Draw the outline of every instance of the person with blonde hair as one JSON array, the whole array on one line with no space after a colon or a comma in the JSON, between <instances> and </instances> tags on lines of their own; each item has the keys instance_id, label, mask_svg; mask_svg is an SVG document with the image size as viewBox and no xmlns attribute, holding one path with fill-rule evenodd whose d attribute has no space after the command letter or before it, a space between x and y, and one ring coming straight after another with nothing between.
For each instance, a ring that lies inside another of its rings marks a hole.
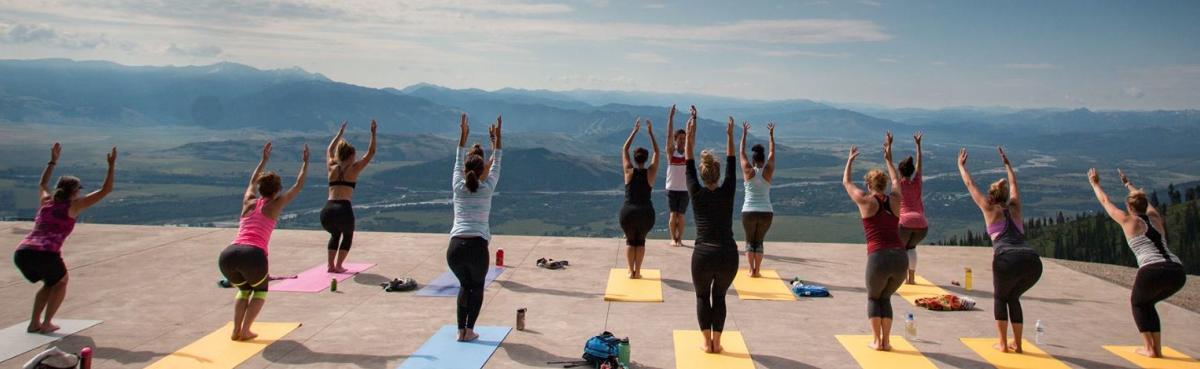
<instances>
[{"instance_id":1,"label":"person with blonde hair","mask_svg":"<svg viewBox=\"0 0 1200 369\"><path fill-rule=\"evenodd\" d=\"M372 119L370 128L371 136L367 154L356 160L356 148L343 138L346 125L344 121L328 148L326 160L328 180L328 199L320 214L321 226L331 235L327 245L328 254L327 263L328 273L342 273L346 271L343 264L351 247L355 228L355 220L351 200L360 174L367 166L375 154L377 123Z\"/></svg>"},{"instance_id":2,"label":"person with blonde hair","mask_svg":"<svg viewBox=\"0 0 1200 369\"><path fill-rule=\"evenodd\" d=\"M867 307L873 338L869 348L880 351L891 351L890 334L893 318L891 297L905 280L908 260L904 245L900 240L898 227L900 206L903 196L900 191L896 170L892 160L892 135L889 131L884 138L883 153L888 173L872 168L864 178L868 192L861 189L851 180L853 162L860 153L856 146L851 147L843 175L842 183L847 193L859 210L867 245L867 261L865 271L865 279L868 302Z\"/></svg>"},{"instance_id":3,"label":"person with blonde hair","mask_svg":"<svg viewBox=\"0 0 1200 369\"><path fill-rule=\"evenodd\" d=\"M1008 177L990 184L986 196L978 190L966 167L967 149L961 148L958 158L958 168L963 181L974 201L982 213L993 245L994 254L992 263L994 304L994 316L999 334L999 342L992 347L1003 352L1022 353L1023 313L1019 297L1037 283L1043 270L1039 255L1026 243L1022 218L1022 208L1014 169L1003 149L997 147ZM1011 321L1013 339L1010 343L1007 339L1008 325Z\"/></svg>"},{"instance_id":4,"label":"person with blonde hair","mask_svg":"<svg viewBox=\"0 0 1200 369\"><path fill-rule=\"evenodd\" d=\"M692 279L697 299L697 318L705 341L703 347L706 353L722 353L721 337L727 313L725 299L727 292L736 276L738 268L738 252L732 229L732 216L736 190L735 163L733 140L734 119L730 117L726 130L727 140L724 180L721 179L721 166L712 150L704 150L701 154L698 173L694 153L697 118L696 108L692 106L687 126L686 155L686 178L693 208L697 235L694 246L691 262Z\"/></svg>"},{"instance_id":5,"label":"person with blonde hair","mask_svg":"<svg viewBox=\"0 0 1200 369\"><path fill-rule=\"evenodd\" d=\"M1118 170L1121 181L1129 192L1126 198L1126 209L1122 210L1115 205L1101 187L1098 172L1093 168L1088 171L1089 181L1098 200L1110 217L1120 225L1126 237L1128 245L1134 254L1139 267L1135 277L1130 299L1134 321L1143 338L1144 346L1136 350L1137 354L1157 358L1162 358L1161 324L1155 305L1180 291L1186 283L1186 273L1181 260L1168 249L1165 220L1155 207L1149 203L1145 192L1135 187L1124 173Z\"/></svg>"},{"instance_id":6,"label":"person with blonde hair","mask_svg":"<svg viewBox=\"0 0 1200 369\"><path fill-rule=\"evenodd\" d=\"M651 198L651 193L659 165L659 148L653 132L652 122L646 119L646 129L651 141L653 153L648 152L645 148L638 147L630 159L629 149L635 136L641 128L641 119L638 118L622 149L622 168L625 186L625 200L619 214L619 222L626 237L629 278L634 279L641 279L640 269L645 255L646 236L653 227L656 216ZM648 168L646 164L648 158L650 162Z\"/></svg>"}]
</instances>

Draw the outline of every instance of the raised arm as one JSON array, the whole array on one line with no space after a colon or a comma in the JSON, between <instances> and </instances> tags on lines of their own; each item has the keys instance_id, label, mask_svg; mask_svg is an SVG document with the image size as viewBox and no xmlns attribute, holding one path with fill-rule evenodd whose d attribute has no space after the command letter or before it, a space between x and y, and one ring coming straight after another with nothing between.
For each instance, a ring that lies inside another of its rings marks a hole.
<instances>
[{"instance_id":1,"label":"raised arm","mask_svg":"<svg viewBox=\"0 0 1200 369\"><path fill-rule=\"evenodd\" d=\"M685 158L688 160L694 160L694 154L696 130L697 112L695 106L692 104L690 111L690 116L687 125L685 134L686 138Z\"/></svg>"},{"instance_id":2,"label":"raised arm","mask_svg":"<svg viewBox=\"0 0 1200 369\"><path fill-rule=\"evenodd\" d=\"M39 182L39 202L47 201L53 196L53 192L49 188L49 182L52 177L54 168L56 167L61 151L61 144L57 142L52 146L51 153L51 158L41 175Z\"/></svg>"},{"instance_id":3,"label":"raised arm","mask_svg":"<svg viewBox=\"0 0 1200 369\"><path fill-rule=\"evenodd\" d=\"M734 126L734 122L731 116L728 122L726 131L727 135L727 140L726 157L732 157L735 155L734 146L734 132L733 134Z\"/></svg>"},{"instance_id":4,"label":"raised arm","mask_svg":"<svg viewBox=\"0 0 1200 369\"><path fill-rule=\"evenodd\" d=\"M979 191L966 167L966 163L968 156L967 151L965 147L960 149L960 152L958 156L958 168L964 184L976 205L982 210L987 208L988 203L987 198Z\"/></svg>"},{"instance_id":5,"label":"raised arm","mask_svg":"<svg viewBox=\"0 0 1200 369\"><path fill-rule=\"evenodd\" d=\"M491 142L492 149L492 153L486 173L482 176L494 186L498 180L501 167L502 145L502 116L498 116L495 125L489 127L489 138Z\"/></svg>"},{"instance_id":6,"label":"raised arm","mask_svg":"<svg viewBox=\"0 0 1200 369\"><path fill-rule=\"evenodd\" d=\"M1002 147L998 146L997 148L1003 162L1007 175L1010 195L1009 196L1009 203L1011 206L1020 207L1019 191L1016 179L1015 171L1010 162Z\"/></svg>"},{"instance_id":7,"label":"raised arm","mask_svg":"<svg viewBox=\"0 0 1200 369\"><path fill-rule=\"evenodd\" d=\"M667 138L666 143L666 149L668 154L674 152L674 139L673 141L674 134L673 121L676 110L676 106L674 103L670 108L668 118L668 123L665 138Z\"/></svg>"},{"instance_id":8,"label":"raised arm","mask_svg":"<svg viewBox=\"0 0 1200 369\"><path fill-rule=\"evenodd\" d=\"M335 151L338 141L342 139L345 130L347 126L347 122L343 121L337 134L333 138L328 146L327 151L327 162L331 162L335 160Z\"/></svg>"},{"instance_id":9,"label":"raised arm","mask_svg":"<svg viewBox=\"0 0 1200 369\"><path fill-rule=\"evenodd\" d=\"M357 170L361 171L361 170L365 168L373 158L375 156L376 150L377 122L372 118L370 131L371 133L370 141L367 152L360 160L356 162Z\"/></svg>"},{"instance_id":10,"label":"raised arm","mask_svg":"<svg viewBox=\"0 0 1200 369\"><path fill-rule=\"evenodd\" d=\"M892 148L894 137L890 131L885 134L885 141L883 150L884 154L885 163L891 183L891 197L901 201L902 198L902 194L900 190L900 179L896 168L893 161ZM899 201L897 201L892 203L898 205Z\"/></svg>"},{"instance_id":11,"label":"raised arm","mask_svg":"<svg viewBox=\"0 0 1200 369\"><path fill-rule=\"evenodd\" d=\"M743 122L742 127L742 134L739 146L739 162L742 174L744 180L749 180L753 174L751 165L745 153L746 143L746 138L750 126L748 122ZM730 117L730 123L732 124L734 118Z\"/></svg>"},{"instance_id":12,"label":"raised arm","mask_svg":"<svg viewBox=\"0 0 1200 369\"><path fill-rule=\"evenodd\" d=\"M1095 168L1091 168L1088 172L1088 178L1091 186L1097 199L1110 217L1115 221L1123 225L1128 219L1129 215L1126 211L1122 210L1112 203L1109 197L1101 187L1099 176Z\"/></svg>"},{"instance_id":13,"label":"raised arm","mask_svg":"<svg viewBox=\"0 0 1200 369\"><path fill-rule=\"evenodd\" d=\"M651 141L652 149L650 163L648 170L647 180L652 187L658 170L660 161L659 157L660 153L660 149L655 137L652 121L648 119L646 123L647 127L647 132Z\"/></svg>"},{"instance_id":14,"label":"raised arm","mask_svg":"<svg viewBox=\"0 0 1200 369\"><path fill-rule=\"evenodd\" d=\"M775 123L770 121L767 126L769 134L769 139L768 154L765 166L762 174L765 181L770 182L773 178L773 174L775 167L775 137L774 135Z\"/></svg>"},{"instance_id":15,"label":"raised arm","mask_svg":"<svg viewBox=\"0 0 1200 369\"><path fill-rule=\"evenodd\" d=\"M922 145L923 132L919 132L914 134L914 138L916 149L916 161L915 165L914 178L921 177L922 169L923 166Z\"/></svg>"},{"instance_id":16,"label":"raised arm","mask_svg":"<svg viewBox=\"0 0 1200 369\"><path fill-rule=\"evenodd\" d=\"M1164 219L1159 211L1155 208L1153 204L1148 201L1147 204L1147 216L1151 218L1153 221L1157 222L1160 229L1165 229ZM1123 184L1127 190L1131 193L1139 190L1128 178L1122 170L1118 169L1118 173Z\"/></svg>"},{"instance_id":17,"label":"raised arm","mask_svg":"<svg viewBox=\"0 0 1200 369\"><path fill-rule=\"evenodd\" d=\"M850 150L843 174L842 183L848 195L855 203L862 204L866 203L868 199L867 194L855 185L852 180L851 177L853 171L852 166L854 161L860 153L856 146L852 146Z\"/></svg>"},{"instance_id":18,"label":"raised arm","mask_svg":"<svg viewBox=\"0 0 1200 369\"><path fill-rule=\"evenodd\" d=\"M255 182L259 175L261 174L265 167L272 149L272 144L269 140L264 146L262 150L262 156L259 163L255 168L250 177L248 185L244 193L243 198L244 203L255 197L254 196Z\"/></svg>"},{"instance_id":19,"label":"raised arm","mask_svg":"<svg viewBox=\"0 0 1200 369\"><path fill-rule=\"evenodd\" d=\"M69 211L72 217L77 216L79 213L100 201L110 193L112 192L114 185L115 163L117 156L117 147L114 146L107 155L106 159L108 166L106 177L100 189L92 192L81 198L73 201Z\"/></svg>"},{"instance_id":20,"label":"raised arm","mask_svg":"<svg viewBox=\"0 0 1200 369\"><path fill-rule=\"evenodd\" d=\"M466 144L469 132L469 119L467 114L463 111L460 118L460 138L458 146L460 148L464 148Z\"/></svg>"},{"instance_id":21,"label":"raised arm","mask_svg":"<svg viewBox=\"0 0 1200 369\"><path fill-rule=\"evenodd\" d=\"M631 170L633 166L629 151L635 136L640 129L641 124L639 116L635 121L635 124L629 135L623 145L622 150L622 168L626 171Z\"/></svg>"},{"instance_id":22,"label":"raised arm","mask_svg":"<svg viewBox=\"0 0 1200 369\"><path fill-rule=\"evenodd\" d=\"M307 144L303 145L302 157L302 161L300 169L297 175L296 182L280 197L279 208L281 209L295 199L303 189L306 178L307 169L309 157L309 149Z\"/></svg>"}]
</instances>

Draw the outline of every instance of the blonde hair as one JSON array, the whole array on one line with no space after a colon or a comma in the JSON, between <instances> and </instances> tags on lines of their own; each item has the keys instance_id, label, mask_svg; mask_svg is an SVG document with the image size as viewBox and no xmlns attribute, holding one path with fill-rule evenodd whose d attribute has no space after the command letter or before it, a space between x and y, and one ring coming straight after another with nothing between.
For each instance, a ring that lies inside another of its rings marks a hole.
<instances>
[{"instance_id":1,"label":"blonde hair","mask_svg":"<svg viewBox=\"0 0 1200 369\"><path fill-rule=\"evenodd\" d=\"M1137 214L1145 214L1148 208L1148 200L1147 195L1143 190L1139 189L1129 193L1126 198L1128 208Z\"/></svg>"},{"instance_id":2,"label":"blonde hair","mask_svg":"<svg viewBox=\"0 0 1200 369\"><path fill-rule=\"evenodd\" d=\"M711 150L705 150L701 152L701 161L699 165L700 176L706 186L716 185L720 178L720 164L715 157Z\"/></svg>"},{"instance_id":3,"label":"blonde hair","mask_svg":"<svg viewBox=\"0 0 1200 369\"><path fill-rule=\"evenodd\" d=\"M1010 194L1009 191L1009 187L1006 179L1000 179L990 184L988 190L989 199L996 204L1004 204L1008 202Z\"/></svg>"},{"instance_id":4,"label":"blonde hair","mask_svg":"<svg viewBox=\"0 0 1200 369\"><path fill-rule=\"evenodd\" d=\"M885 192L889 178L888 175L881 170L876 168L868 171L864 177L865 182L868 189L880 193Z\"/></svg>"},{"instance_id":5,"label":"blonde hair","mask_svg":"<svg viewBox=\"0 0 1200 369\"><path fill-rule=\"evenodd\" d=\"M344 162L350 160L354 156L356 151L355 147L345 140L340 138L336 145L335 150L335 156L338 162Z\"/></svg>"}]
</instances>

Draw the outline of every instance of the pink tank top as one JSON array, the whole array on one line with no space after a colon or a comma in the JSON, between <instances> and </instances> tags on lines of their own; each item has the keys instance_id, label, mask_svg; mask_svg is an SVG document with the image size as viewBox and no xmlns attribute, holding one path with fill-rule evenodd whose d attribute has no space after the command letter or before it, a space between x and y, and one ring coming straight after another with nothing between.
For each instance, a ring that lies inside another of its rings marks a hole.
<instances>
[{"instance_id":1,"label":"pink tank top","mask_svg":"<svg viewBox=\"0 0 1200 369\"><path fill-rule=\"evenodd\" d=\"M65 239L71 234L77 220L70 217L69 212L71 201L50 200L42 204L34 220L34 230L27 235L17 248L60 253Z\"/></svg>"},{"instance_id":2,"label":"pink tank top","mask_svg":"<svg viewBox=\"0 0 1200 369\"><path fill-rule=\"evenodd\" d=\"M276 220L270 218L263 214L262 209L266 203L266 199L260 198L256 200L254 209L247 215L241 218L239 222L239 229L237 235L233 243L258 247L267 253L270 237L276 224Z\"/></svg>"},{"instance_id":3,"label":"pink tank top","mask_svg":"<svg viewBox=\"0 0 1200 369\"><path fill-rule=\"evenodd\" d=\"M923 229L928 228L927 220L924 214L924 206L922 198L922 193L923 181L919 173L910 180L900 179L900 189L902 196L900 214L900 226L912 229Z\"/></svg>"}]
</instances>

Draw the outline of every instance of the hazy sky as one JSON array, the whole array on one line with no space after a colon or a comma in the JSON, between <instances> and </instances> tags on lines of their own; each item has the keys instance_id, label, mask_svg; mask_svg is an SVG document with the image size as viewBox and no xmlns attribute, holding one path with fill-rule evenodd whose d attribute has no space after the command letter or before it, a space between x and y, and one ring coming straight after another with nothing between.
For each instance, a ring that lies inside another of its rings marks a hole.
<instances>
[{"instance_id":1,"label":"hazy sky","mask_svg":"<svg viewBox=\"0 0 1200 369\"><path fill-rule=\"evenodd\" d=\"M263 68L300 67L340 81L375 87L401 87L420 82L479 88L609 89L699 93L761 99L803 98L830 101L925 107L957 106L1080 107L1114 109L1200 108L1200 1L780 1L565 1L561 2L454 0L404 1L248 1L202 0L22 1L0 0L0 58L45 58L101 59L136 65L197 64L231 61Z\"/></svg>"}]
</instances>

